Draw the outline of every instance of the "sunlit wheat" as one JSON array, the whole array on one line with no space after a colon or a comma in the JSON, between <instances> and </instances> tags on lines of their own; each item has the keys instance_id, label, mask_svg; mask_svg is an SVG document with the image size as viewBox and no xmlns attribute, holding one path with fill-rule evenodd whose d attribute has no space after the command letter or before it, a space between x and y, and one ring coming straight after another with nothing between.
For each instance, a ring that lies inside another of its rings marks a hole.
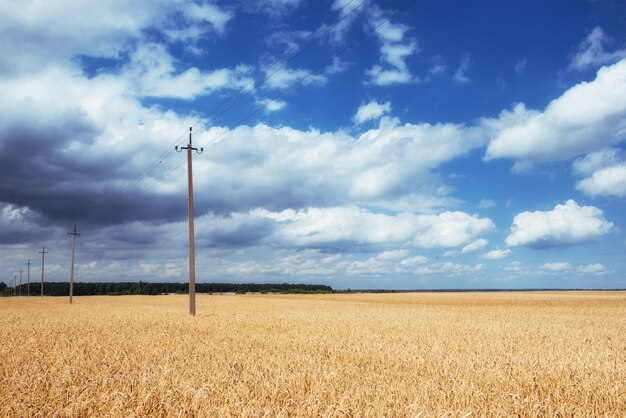
<instances>
[{"instance_id":1,"label":"sunlit wheat","mask_svg":"<svg viewBox=\"0 0 626 418\"><path fill-rule=\"evenodd\" d=\"M187 296L77 297L71 307L65 298L0 298L0 417L56 416L208 416L352 416L356 417L477 416L626 416L626 292L533 292L529 293L289 295L199 295L197 317L187 315Z\"/></svg>"}]
</instances>

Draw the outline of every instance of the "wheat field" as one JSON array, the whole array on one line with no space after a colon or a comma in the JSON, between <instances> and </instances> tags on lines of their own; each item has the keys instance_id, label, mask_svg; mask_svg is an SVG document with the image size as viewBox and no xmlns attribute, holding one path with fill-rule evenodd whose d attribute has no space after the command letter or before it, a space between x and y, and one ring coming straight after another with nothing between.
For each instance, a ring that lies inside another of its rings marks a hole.
<instances>
[{"instance_id":1,"label":"wheat field","mask_svg":"<svg viewBox=\"0 0 626 418\"><path fill-rule=\"evenodd\" d=\"M512 293L441 293L297 295L198 295L198 316L187 315L187 296L160 296L76 297L71 307L65 298L0 298L0 416L5 417L161 417L275 417L318 416L340 417L513 416L626 416L626 292L516 292Z\"/></svg>"}]
</instances>

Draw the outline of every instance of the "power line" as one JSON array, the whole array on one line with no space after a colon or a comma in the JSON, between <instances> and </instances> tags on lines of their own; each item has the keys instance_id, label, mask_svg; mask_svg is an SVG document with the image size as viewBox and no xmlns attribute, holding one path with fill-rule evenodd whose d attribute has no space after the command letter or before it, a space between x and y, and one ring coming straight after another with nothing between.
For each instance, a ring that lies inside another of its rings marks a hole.
<instances>
[{"instance_id":1,"label":"power line","mask_svg":"<svg viewBox=\"0 0 626 418\"><path fill-rule=\"evenodd\" d=\"M238 121L234 125L237 127L259 112L264 109L270 104L284 95L291 89L311 76L336 58L343 54L360 42L383 25L406 9L407 7L416 0L409 0L407 3L386 19L383 20L347 45L342 49L300 78L279 93L270 100L257 108L246 116ZM232 128L228 128L215 137L203 146L207 147L232 130Z\"/></svg>"},{"instance_id":2,"label":"power line","mask_svg":"<svg viewBox=\"0 0 626 418\"><path fill-rule=\"evenodd\" d=\"M183 134L165 151L146 169L142 173L138 178L131 182L123 192L123 193L127 193L129 191L134 187L146 176L153 170L162 163L162 161L166 158L171 154L174 147L180 144L181 140L186 136Z\"/></svg>"},{"instance_id":3,"label":"power line","mask_svg":"<svg viewBox=\"0 0 626 418\"><path fill-rule=\"evenodd\" d=\"M315 42L321 39L329 33L333 29L363 6L369 0L364 0L334 23L326 28L324 32L307 45L304 45L312 36L318 32L320 28L324 28L327 24L323 23L321 27L311 32L294 47L290 48L280 57L267 67L261 70L266 76L262 78L253 79L241 88L234 92L226 99L209 111L206 117L220 117L253 91L254 87L249 90L245 90L253 84L257 87L261 86L276 74L279 70L283 68L303 52ZM138 176L135 180L131 181L122 193L125 194L138 185L141 181L145 177L156 168L172 153L175 146L180 145L185 134L182 134L178 139ZM236 100L216 115L213 114L238 95L240 95ZM355 0L350 0L339 12L340 16ZM268 71L278 63L282 63L271 74L267 75ZM191 128L195 128L202 121L198 120ZM283 60L294 51L292 56L284 61ZM177 166L166 175L165 177L177 168Z\"/></svg>"},{"instance_id":4,"label":"power line","mask_svg":"<svg viewBox=\"0 0 626 418\"><path fill-rule=\"evenodd\" d=\"M244 117L237 121L234 125L237 127L265 108L270 104L284 95L294 87L311 76L316 72L323 68L335 59L354 47L357 44L370 35L380 27L401 13L417 0L409 0L399 9L387 18L381 21L370 29L358 37L313 69L280 92L267 102L257 108ZM224 131L203 145L203 148L207 147L212 144L232 130L234 128L226 128ZM171 170L156 180L162 181L181 166L184 161L177 165ZM156 187L156 182L153 186L147 189L148 191Z\"/></svg>"},{"instance_id":5,"label":"power line","mask_svg":"<svg viewBox=\"0 0 626 418\"><path fill-rule=\"evenodd\" d=\"M300 48L288 59L272 72L261 79L259 83L255 84L255 87L260 87L273 76L296 58L316 41L320 40L339 24L350 16L364 4L368 0L364 0L358 5L331 26L327 27L324 32L310 43ZM236 100L215 116L217 117L221 116L244 98L250 94L255 89L251 89L246 91L241 90L237 93L242 93ZM282 57L275 61L273 64L261 71L265 73L277 63L281 61L287 54L286 52ZM231 95L228 99L211 111L209 115L214 111L229 101L235 95ZM298 45L300 46L313 34L319 30L317 29L311 33ZM343 8L345 9L354 0L352 0ZM243 89L247 88L252 82L249 82Z\"/></svg>"}]
</instances>

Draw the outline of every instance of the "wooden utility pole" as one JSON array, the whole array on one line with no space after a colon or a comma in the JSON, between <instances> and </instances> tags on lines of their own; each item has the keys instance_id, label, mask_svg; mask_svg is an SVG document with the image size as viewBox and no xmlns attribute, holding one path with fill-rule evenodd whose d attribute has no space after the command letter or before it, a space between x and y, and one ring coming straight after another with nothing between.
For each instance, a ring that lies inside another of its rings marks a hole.
<instances>
[{"instance_id":1,"label":"wooden utility pole","mask_svg":"<svg viewBox=\"0 0 626 418\"><path fill-rule=\"evenodd\" d=\"M17 276L18 275L14 274L13 281L13 290L12 288L13 292L12 291L14 297L16 294L16 280Z\"/></svg>"},{"instance_id":2,"label":"wooden utility pole","mask_svg":"<svg viewBox=\"0 0 626 418\"><path fill-rule=\"evenodd\" d=\"M46 246L42 247L42 251L38 253L42 254L42 258L41 277L41 284L40 289L41 293L41 297L43 297L44 293L44 271L45 255L47 252L45 251L45 247Z\"/></svg>"},{"instance_id":3,"label":"wooden utility pole","mask_svg":"<svg viewBox=\"0 0 626 418\"><path fill-rule=\"evenodd\" d=\"M72 304L73 294L73 288L74 270L74 266L75 244L75 238L81 235L76 231L77 227L75 224L74 227L73 232L68 233L68 235L72 237L72 245L71 268L70 285L69 292L69 304Z\"/></svg>"},{"instance_id":4,"label":"wooden utility pole","mask_svg":"<svg viewBox=\"0 0 626 418\"><path fill-rule=\"evenodd\" d=\"M28 282L27 287L27 295L30 296L30 267L31 263L29 259L28 262L26 264L28 267L27 272L27 279Z\"/></svg>"},{"instance_id":5,"label":"wooden utility pole","mask_svg":"<svg viewBox=\"0 0 626 418\"><path fill-rule=\"evenodd\" d=\"M203 152L203 148L198 149L192 147L192 127L189 128L189 142L187 147L180 147L180 151L178 146L174 147L178 153L183 151L181 150L187 150L188 170L188 211L189 233L189 311L190 315L195 316L196 312L195 293L195 249L194 226L193 186L192 161L192 151L195 151L199 154Z\"/></svg>"},{"instance_id":6,"label":"wooden utility pole","mask_svg":"<svg viewBox=\"0 0 626 418\"><path fill-rule=\"evenodd\" d=\"M24 270L20 269L19 274L20 272L19 287L19 296L21 296L22 277L22 271Z\"/></svg>"}]
</instances>

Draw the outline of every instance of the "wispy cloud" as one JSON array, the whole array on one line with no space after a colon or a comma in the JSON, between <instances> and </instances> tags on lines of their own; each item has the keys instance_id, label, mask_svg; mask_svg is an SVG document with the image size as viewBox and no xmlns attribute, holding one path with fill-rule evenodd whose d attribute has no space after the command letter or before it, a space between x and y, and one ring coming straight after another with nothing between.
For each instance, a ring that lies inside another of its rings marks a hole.
<instances>
[{"instance_id":1,"label":"wispy cloud","mask_svg":"<svg viewBox=\"0 0 626 418\"><path fill-rule=\"evenodd\" d=\"M590 68L598 67L602 65L614 63L626 57L626 47L619 48L612 51L606 51L605 46L613 41L600 26L596 26L581 43L569 64L568 69L580 71Z\"/></svg>"},{"instance_id":2,"label":"wispy cloud","mask_svg":"<svg viewBox=\"0 0 626 418\"><path fill-rule=\"evenodd\" d=\"M467 72L471 65L471 60L469 55L465 55L462 60L461 63L455 72L452 77L453 81L459 84L465 84L471 82L471 80L467 74Z\"/></svg>"}]
</instances>

